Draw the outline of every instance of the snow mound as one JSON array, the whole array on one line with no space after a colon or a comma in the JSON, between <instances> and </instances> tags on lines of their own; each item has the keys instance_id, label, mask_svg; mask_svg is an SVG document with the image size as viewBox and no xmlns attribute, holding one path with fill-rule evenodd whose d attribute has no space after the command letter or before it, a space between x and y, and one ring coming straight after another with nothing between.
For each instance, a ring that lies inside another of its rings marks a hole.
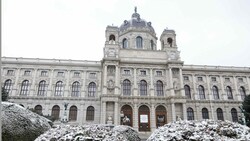
<instances>
[{"instance_id":1,"label":"snow mound","mask_svg":"<svg viewBox=\"0 0 250 141\"><path fill-rule=\"evenodd\" d=\"M2 102L2 115L1 119L2 123L2 136L3 140L15 140L22 141L33 140L40 135L51 128L50 123L49 125L49 120L29 110L24 108L21 106L17 104L6 102Z\"/></svg>"},{"instance_id":2,"label":"snow mound","mask_svg":"<svg viewBox=\"0 0 250 141\"><path fill-rule=\"evenodd\" d=\"M136 131L130 127L121 125L122 126L112 126L101 124L86 125L80 126L66 125L62 124L56 126L38 137L35 141L58 141L56 140L64 141L95 141L140 141L140 139Z\"/></svg>"},{"instance_id":3,"label":"snow mound","mask_svg":"<svg viewBox=\"0 0 250 141\"><path fill-rule=\"evenodd\" d=\"M147 141L161 141L170 140L181 141L188 140L193 141L197 140L202 141L239 141L237 140L242 141L250 140L250 129L246 126L240 125L240 124L228 121L215 121L211 120L195 121L189 121L179 120L181 121L176 121L165 125L155 130L148 139Z\"/></svg>"}]
</instances>

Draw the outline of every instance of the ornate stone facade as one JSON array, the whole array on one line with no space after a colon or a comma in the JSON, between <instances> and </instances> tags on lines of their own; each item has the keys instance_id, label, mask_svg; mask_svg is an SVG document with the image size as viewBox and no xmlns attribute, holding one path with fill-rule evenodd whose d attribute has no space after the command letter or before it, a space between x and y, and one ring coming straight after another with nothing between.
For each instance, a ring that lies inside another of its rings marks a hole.
<instances>
[{"instance_id":1,"label":"ornate stone facade","mask_svg":"<svg viewBox=\"0 0 250 141\"><path fill-rule=\"evenodd\" d=\"M250 68L240 67L207 66L189 65L185 65L181 60L176 41L176 35L174 30L165 29L160 37L161 45L161 49L157 51L157 38L151 22L147 22L139 17L141 16L135 11L130 20L125 20L123 24L119 27L113 26L107 26L105 46L103 50L104 54L102 61L90 61L68 60L48 59L20 58L2 57L2 84L9 93L10 97L10 101L21 104L25 107L34 108L45 115L51 115L58 119L58 123L63 116L65 112L68 118L69 124L82 124L97 123L116 124L114 125L125 124L131 126L137 130L142 132L146 131L150 132L158 127L175 120L179 118L191 120L194 119L215 119L237 121L241 113L239 107L245 95L249 93L250 83ZM68 104L68 109L64 108L65 103Z\"/></svg>"}]
</instances>

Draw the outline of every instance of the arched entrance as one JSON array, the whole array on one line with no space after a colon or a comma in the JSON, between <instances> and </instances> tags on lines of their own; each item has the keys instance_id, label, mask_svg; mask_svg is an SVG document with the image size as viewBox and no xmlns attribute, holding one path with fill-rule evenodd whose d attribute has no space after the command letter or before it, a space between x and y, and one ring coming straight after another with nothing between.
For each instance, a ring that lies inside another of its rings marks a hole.
<instances>
[{"instance_id":1,"label":"arched entrance","mask_svg":"<svg viewBox=\"0 0 250 141\"><path fill-rule=\"evenodd\" d=\"M139 117L139 131L150 131L150 112L149 108L145 105L143 105L139 107L139 111L137 112L139 112L138 117L139 115L138 119Z\"/></svg>"},{"instance_id":2,"label":"arched entrance","mask_svg":"<svg viewBox=\"0 0 250 141\"><path fill-rule=\"evenodd\" d=\"M158 106L157 107L155 111L156 117L156 126L157 128L166 124L167 122L167 115L166 108L164 106L160 105Z\"/></svg>"},{"instance_id":3,"label":"arched entrance","mask_svg":"<svg viewBox=\"0 0 250 141\"><path fill-rule=\"evenodd\" d=\"M122 115L120 121L121 119L120 124L123 125L131 126L132 128L133 124L133 111L131 107L132 106L126 105L124 105L123 107L122 105L121 112Z\"/></svg>"}]
</instances>

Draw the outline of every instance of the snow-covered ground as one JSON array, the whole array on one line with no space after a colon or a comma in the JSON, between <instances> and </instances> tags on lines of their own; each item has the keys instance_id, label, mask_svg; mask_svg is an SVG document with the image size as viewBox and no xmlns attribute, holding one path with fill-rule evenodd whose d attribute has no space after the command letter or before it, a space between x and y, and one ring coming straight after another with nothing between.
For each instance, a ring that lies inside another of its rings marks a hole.
<instances>
[{"instance_id":1,"label":"snow-covered ground","mask_svg":"<svg viewBox=\"0 0 250 141\"><path fill-rule=\"evenodd\" d=\"M2 136L4 140L11 139L13 139L26 140L21 138L25 138L30 140L31 138L35 139L38 136L51 128L50 123L49 125L49 120L37 114L30 111L31 110L26 109L21 106L17 104L7 102L3 102L1 103L2 109L2 115L1 119L2 123Z\"/></svg>"},{"instance_id":2,"label":"snow-covered ground","mask_svg":"<svg viewBox=\"0 0 250 141\"><path fill-rule=\"evenodd\" d=\"M140 139L136 131L131 128L128 126L122 126L124 125L116 126L112 126L101 124L88 125L78 126L68 125L63 124L59 125L56 125L55 128L52 128L48 131L38 137L35 141L53 141L51 140L58 141L56 140L65 141L83 141L87 140L108 141L140 141Z\"/></svg>"},{"instance_id":3,"label":"snow-covered ground","mask_svg":"<svg viewBox=\"0 0 250 141\"><path fill-rule=\"evenodd\" d=\"M170 140L179 141L189 140L194 141L250 141L250 128L247 127L239 124L228 121L215 121L211 120L197 121L189 121L179 120L181 121L176 121L165 125L155 130L148 139L147 141L166 141Z\"/></svg>"}]
</instances>

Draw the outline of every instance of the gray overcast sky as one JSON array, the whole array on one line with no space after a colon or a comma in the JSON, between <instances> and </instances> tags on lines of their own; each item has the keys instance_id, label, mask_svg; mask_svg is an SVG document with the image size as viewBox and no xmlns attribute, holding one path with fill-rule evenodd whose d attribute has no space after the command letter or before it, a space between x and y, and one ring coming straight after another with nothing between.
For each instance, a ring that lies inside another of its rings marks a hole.
<instances>
[{"instance_id":1,"label":"gray overcast sky","mask_svg":"<svg viewBox=\"0 0 250 141\"><path fill-rule=\"evenodd\" d=\"M181 52L181 58L185 64L204 65L237 66L250 67L250 0L2 0L2 56L11 57L45 58L52 59L93 60L100 61L103 56L103 50L105 38L105 29L107 25L112 25L120 26L124 20L129 20L134 10L134 6L137 6L137 11L145 21L151 21L158 38L166 27L176 30L178 47ZM159 41L156 46L160 49Z\"/></svg>"}]
</instances>

